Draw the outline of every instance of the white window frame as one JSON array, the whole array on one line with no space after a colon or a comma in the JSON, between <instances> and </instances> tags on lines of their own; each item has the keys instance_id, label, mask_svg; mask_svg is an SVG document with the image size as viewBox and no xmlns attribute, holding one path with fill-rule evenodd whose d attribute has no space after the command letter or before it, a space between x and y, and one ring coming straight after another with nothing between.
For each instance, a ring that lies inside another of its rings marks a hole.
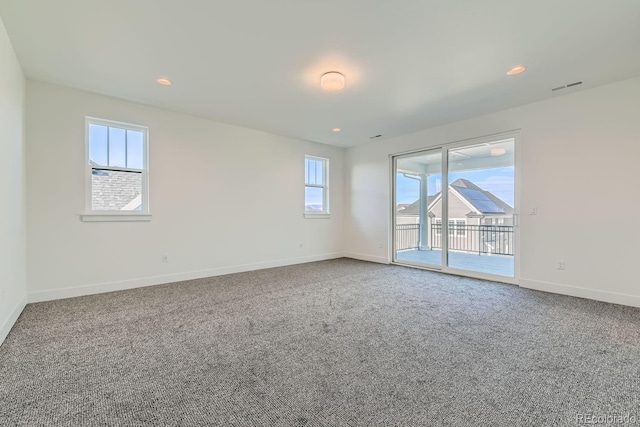
<instances>
[{"instance_id":1,"label":"white window frame","mask_svg":"<svg viewBox=\"0 0 640 427\"><path fill-rule=\"evenodd\" d=\"M87 222L110 221L147 221L151 220L151 216L149 204L149 172L148 147L149 131L148 127L144 126L108 120L91 117L85 117L85 209L84 213L80 215L81 220ZM90 146L89 129L90 125L97 125L133 131L142 132L143 136L143 169L116 167L92 166L90 160ZM141 173L142 186L141 203L141 210L137 211L119 211L115 210L111 211L95 210L92 209L92 173L94 169L106 169L114 171L131 172L137 172Z\"/></svg>"},{"instance_id":2,"label":"white window frame","mask_svg":"<svg viewBox=\"0 0 640 427\"><path fill-rule=\"evenodd\" d=\"M304 180L305 191L307 187L316 188L323 188L323 211L306 211L306 190L305 193L305 199L304 218L330 218L329 195L329 159L310 155L305 155L305 167L307 160L313 160L322 162L323 172L323 184L307 184L307 179L305 175Z\"/></svg>"}]
</instances>

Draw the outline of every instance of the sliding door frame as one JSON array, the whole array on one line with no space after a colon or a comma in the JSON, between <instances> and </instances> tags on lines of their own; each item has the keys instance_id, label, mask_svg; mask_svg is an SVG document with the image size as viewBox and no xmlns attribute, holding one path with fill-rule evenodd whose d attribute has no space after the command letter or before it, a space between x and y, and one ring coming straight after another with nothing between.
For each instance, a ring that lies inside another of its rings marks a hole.
<instances>
[{"instance_id":1,"label":"sliding door frame","mask_svg":"<svg viewBox=\"0 0 640 427\"><path fill-rule=\"evenodd\" d=\"M390 154L391 212L390 243L389 247L391 251L390 258L392 264L402 265L450 274L519 285L520 272L520 189L521 185L520 158L520 129L474 138L455 141L408 151ZM510 138L514 140L514 245L514 276L510 277L453 268L448 266L449 243L447 238L442 238L442 257L441 266L436 266L397 260L396 255L396 196L396 167L397 159L404 157L436 150L441 150L442 172L442 208L443 212L442 229L442 236L448 236L448 213L449 179L448 174L449 150Z\"/></svg>"}]
</instances>

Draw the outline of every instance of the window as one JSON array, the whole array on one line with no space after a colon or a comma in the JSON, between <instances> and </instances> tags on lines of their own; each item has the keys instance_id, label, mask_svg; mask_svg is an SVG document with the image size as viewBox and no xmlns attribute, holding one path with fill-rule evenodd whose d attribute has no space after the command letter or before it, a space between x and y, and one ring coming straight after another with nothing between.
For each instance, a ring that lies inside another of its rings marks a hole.
<instances>
[{"instance_id":1,"label":"window","mask_svg":"<svg viewBox=\"0 0 640 427\"><path fill-rule=\"evenodd\" d=\"M435 225L434 230L436 235L441 235L442 231L442 219L435 219Z\"/></svg>"},{"instance_id":2,"label":"window","mask_svg":"<svg viewBox=\"0 0 640 427\"><path fill-rule=\"evenodd\" d=\"M329 159L310 156L305 156L305 217L329 217L329 189L328 185Z\"/></svg>"},{"instance_id":3,"label":"window","mask_svg":"<svg viewBox=\"0 0 640 427\"><path fill-rule=\"evenodd\" d=\"M148 128L141 126L127 124L86 117L86 141L87 183L86 212L81 219L90 221L113 220L149 220L148 174Z\"/></svg>"},{"instance_id":4,"label":"window","mask_svg":"<svg viewBox=\"0 0 640 427\"><path fill-rule=\"evenodd\" d=\"M466 220L464 219L457 219L453 221L449 220L450 227L456 228L455 229L455 235L463 237L467 236L466 235Z\"/></svg>"},{"instance_id":5,"label":"window","mask_svg":"<svg viewBox=\"0 0 640 427\"><path fill-rule=\"evenodd\" d=\"M466 236L466 219L452 219L448 221L448 232L449 236L458 236L462 237ZM441 234L442 226L442 219L435 219L436 228L435 229L436 234Z\"/></svg>"}]
</instances>

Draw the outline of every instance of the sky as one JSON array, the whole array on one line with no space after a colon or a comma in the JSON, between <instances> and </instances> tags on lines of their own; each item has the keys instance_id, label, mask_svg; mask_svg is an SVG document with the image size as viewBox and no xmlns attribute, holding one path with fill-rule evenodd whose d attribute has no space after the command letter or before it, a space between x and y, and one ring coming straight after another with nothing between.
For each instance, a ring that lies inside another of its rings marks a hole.
<instances>
[{"instance_id":1,"label":"sky","mask_svg":"<svg viewBox=\"0 0 640 427\"><path fill-rule=\"evenodd\" d=\"M481 188L492 193L511 206L514 206L514 166L471 171L453 172L449 174L449 181L450 183L459 178L463 178L472 182ZM402 174L397 174L397 204L412 203L416 201L419 197L419 182L414 179L404 177ZM441 175L431 175L428 180L428 189L429 195L433 195L441 191L442 186Z\"/></svg>"},{"instance_id":2,"label":"sky","mask_svg":"<svg viewBox=\"0 0 640 427\"><path fill-rule=\"evenodd\" d=\"M98 165L105 166L125 167L139 169L143 169L143 149L144 133L137 131L127 130L119 128L90 124L89 134L90 144L90 159Z\"/></svg>"}]
</instances>

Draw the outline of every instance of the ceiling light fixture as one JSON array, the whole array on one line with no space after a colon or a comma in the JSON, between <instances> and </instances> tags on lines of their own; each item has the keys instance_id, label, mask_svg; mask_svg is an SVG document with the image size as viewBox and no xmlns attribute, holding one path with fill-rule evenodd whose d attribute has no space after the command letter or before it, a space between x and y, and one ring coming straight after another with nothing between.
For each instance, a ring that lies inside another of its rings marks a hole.
<instances>
[{"instance_id":1,"label":"ceiling light fixture","mask_svg":"<svg viewBox=\"0 0 640 427\"><path fill-rule=\"evenodd\" d=\"M525 71L527 69L523 66L517 66L512 68L506 73L509 75L516 75L521 73Z\"/></svg>"},{"instance_id":2,"label":"ceiling light fixture","mask_svg":"<svg viewBox=\"0 0 640 427\"><path fill-rule=\"evenodd\" d=\"M493 148L490 150L491 156L495 157L504 155L506 153L506 149L504 148Z\"/></svg>"},{"instance_id":3,"label":"ceiling light fixture","mask_svg":"<svg viewBox=\"0 0 640 427\"><path fill-rule=\"evenodd\" d=\"M157 83L164 86L168 86L172 85L172 81L168 79L164 78L160 78L156 80Z\"/></svg>"},{"instance_id":4,"label":"ceiling light fixture","mask_svg":"<svg viewBox=\"0 0 640 427\"><path fill-rule=\"evenodd\" d=\"M331 71L326 73L321 76L321 86L324 90L329 91L338 91L342 90L345 86L345 76L340 73L335 71Z\"/></svg>"},{"instance_id":5,"label":"ceiling light fixture","mask_svg":"<svg viewBox=\"0 0 640 427\"><path fill-rule=\"evenodd\" d=\"M332 131L337 133L341 131L341 129L339 128L335 128L333 129L332 130Z\"/></svg>"}]
</instances>

